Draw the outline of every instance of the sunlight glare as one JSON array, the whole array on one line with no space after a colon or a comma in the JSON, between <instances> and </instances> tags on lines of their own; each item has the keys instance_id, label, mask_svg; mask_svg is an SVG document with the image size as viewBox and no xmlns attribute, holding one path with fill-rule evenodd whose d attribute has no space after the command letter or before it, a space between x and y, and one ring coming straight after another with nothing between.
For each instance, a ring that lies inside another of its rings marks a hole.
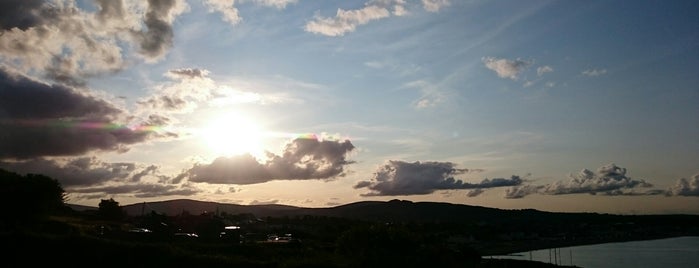
<instances>
[{"instance_id":1,"label":"sunlight glare","mask_svg":"<svg viewBox=\"0 0 699 268\"><path fill-rule=\"evenodd\" d=\"M235 113L229 113L213 119L203 128L200 137L207 146L211 152L221 156L231 156L249 153L255 156L263 154L261 132L255 120L251 118L242 116Z\"/></svg>"}]
</instances>

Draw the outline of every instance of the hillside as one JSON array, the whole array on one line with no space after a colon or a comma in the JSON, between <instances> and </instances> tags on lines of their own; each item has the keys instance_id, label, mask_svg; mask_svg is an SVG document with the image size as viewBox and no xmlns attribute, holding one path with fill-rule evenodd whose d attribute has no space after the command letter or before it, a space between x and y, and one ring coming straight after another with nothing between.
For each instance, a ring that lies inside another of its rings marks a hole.
<instances>
[{"instance_id":1,"label":"hillside","mask_svg":"<svg viewBox=\"0 0 699 268\"><path fill-rule=\"evenodd\" d=\"M410 228L414 231L432 233L436 236L464 241L484 254L501 254L543 248L620 241L639 240L688 235L699 235L699 215L623 215L588 213L564 213L540 211L531 209L511 210L456 204L431 202L417 202L394 200L385 202L381 201L369 201L359 202L327 208L305 208L282 205L240 205L179 199L167 201L126 205L124 209L131 217L153 212L170 216L176 216L186 212L190 215L199 215L209 212L232 215L241 214L251 214L260 219L268 219L272 223L284 224L290 229L317 228L309 226L305 218L332 218L366 222L398 224Z\"/></svg>"}]
</instances>

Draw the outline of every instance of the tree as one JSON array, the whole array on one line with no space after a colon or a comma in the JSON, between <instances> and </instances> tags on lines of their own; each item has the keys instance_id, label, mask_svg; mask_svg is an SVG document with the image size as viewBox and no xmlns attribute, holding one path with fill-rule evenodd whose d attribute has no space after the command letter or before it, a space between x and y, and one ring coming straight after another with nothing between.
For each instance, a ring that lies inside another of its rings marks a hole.
<instances>
[{"instance_id":1,"label":"tree","mask_svg":"<svg viewBox=\"0 0 699 268\"><path fill-rule=\"evenodd\" d=\"M38 174L27 174L26 176L0 169L0 208L4 217L9 217L18 219L33 218L53 214L64 211L65 207L65 192L58 181L47 176Z\"/></svg>"},{"instance_id":2,"label":"tree","mask_svg":"<svg viewBox=\"0 0 699 268\"><path fill-rule=\"evenodd\" d=\"M123 211L118 202L111 198L109 199L102 199L99 205L99 213L103 219L110 220L121 220L125 215Z\"/></svg>"}]
</instances>

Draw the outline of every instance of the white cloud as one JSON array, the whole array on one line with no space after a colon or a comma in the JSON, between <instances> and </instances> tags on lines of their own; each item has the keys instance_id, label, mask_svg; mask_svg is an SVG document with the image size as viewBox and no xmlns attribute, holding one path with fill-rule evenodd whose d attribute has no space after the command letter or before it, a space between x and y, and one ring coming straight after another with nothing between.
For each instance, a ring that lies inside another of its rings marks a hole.
<instances>
[{"instance_id":1,"label":"white cloud","mask_svg":"<svg viewBox=\"0 0 699 268\"><path fill-rule=\"evenodd\" d=\"M312 21L305 25L305 30L312 33L320 34L330 36L341 36L349 32L353 32L357 26L366 24L373 20L383 19L390 16L390 12L386 8L375 5L368 5L361 9L355 10L348 10L338 9L335 17L329 18L318 16Z\"/></svg>"},{"instance_id":2,"label":"white cloud","mask_svg":"<svg viewBox=\"0 0 699 268\"><path fill-rule=\"evenodd\" d=\"M538 76L542 76L544 74L549 72L553 72L553 68L549 66L542 66L537 68L537 74Z\"/></svg>"},{"instance_id":3,"label":"white cloud","mask_svg":"<svg viewBox=\"0 0 699 268\"><path fill-rule=\"evenodd\" d=\"M424 9L430 12L437 12L441 9L445 7L450 5L450 1L448 0L422 0L422 2Z\"/></svg>"},{"instance_id":4,"label":"white cloud","mask_svg":"<svg viewBox=\"0 0 699 268\"><path fill-rule=\"evenodd\" d=\"M355 31L357 26L367 24L372 21L387 18L391 16L405 16L411 13L406 7L406 0L370 0L364 4L364 8L349 10L338 9L335 17L325 17L318 15L311 21L306 24L304 28L307 32L329 36L342 36L347 33ZM430 12L436 12L445 7L450 5L449 0L423 0L422 3L424 9Z\"/></svg>"},{"instance_id":5,"label":"white cloud","mask_svg":"<svg viewBox=\"0 0 699 268\"><path fill-rule=\"evenodd\" d=\"M176 17L187 11L188 7L184 0L170 1L111 1L101 0L96 2L98 9L94 12L82 10L71 1L48 3L36 5L11 5L2 13L25 13L38 16L30 21L22 22L21 16L0 19L1 26L22 26L3 29L0 40L0 56L6 68L26 74L42 75L61 84L72 85L83 85L85 79L97 75L119 71L126 65L124 59L128 57L124 52L131 52L130 47L136 47L139 55L147 62L153 62L163 58L172 46L173 38L172 25ZM29 4L47 1L25 1Z\"/></svg>"},{"instance_id":6,"label":"white cloud","mask_svg":"<svg viewBox=\"0 0 699 268\"><path fill-rule=\"evenodd\" d=\"M209 7L209 12L220 12L223 16L224 21L228 22L232 25L238 24L242 19L239 14L238 9L234 5L236 0L204 0L204 4Z\"/></svg>"},{"instance_id":7,"label":"white cloud","mask_svg":"<svg viewBox=\"0 0 699 268\"><path fill-rule=\"evenodd\" d=\"M403 86L410 88L416 88L420 89L421 94L420 98L413 102L413 106L418 109L423 109L435 106L445 101L446 99L445 93L436 86L423 80L418 80L407 83Z\"/></svg>"},{"instance_id":8,"label":"white cloud","mask_svg":"<svg viewBox=\"0 0 699 268\"><path fill-rule=\"evenodd\" d=\"M255 2L261 5L274 7L279 9L283 9L284 8L289 4L294 4L298 2L298 0L255 0Z\"/></svg>"},{"instance_id":9,"label":"white cloud","mask_svg":"<svg viewBox=\"0 0 699 268\"><path fill-rule=\"evenodd\" d=\"M591 77L594 77L606 74L608 70L604 69L589 69L582 72L583 75Z\"/></svg>"},{"instance_id":10,"label":"white cloud","mask_svg":"<svg viewBox=\"0 0 699 268\"><path fill-rule=\"evenodd\" d=\"M492 57L483 57L482 60L486 67L491 70L495 71L499 77L504 78L508 78L514 80L518 80L518 74L528 67L532 63L529 61L525 61L518 58L517 60L500 59Z\"/></svg>"}]
</instances>

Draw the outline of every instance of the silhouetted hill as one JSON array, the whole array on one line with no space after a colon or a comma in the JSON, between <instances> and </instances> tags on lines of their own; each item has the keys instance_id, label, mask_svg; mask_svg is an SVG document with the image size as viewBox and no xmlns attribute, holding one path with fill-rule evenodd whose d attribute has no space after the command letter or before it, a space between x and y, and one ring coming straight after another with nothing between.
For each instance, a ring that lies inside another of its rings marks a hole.
<instances>
[{"instance_id":1,"label":"silhouetted hill","mask_svg":"<svg viewBox=\"0 0 699 268\"><path fill-rule=\"evenodd\" d=\"M67 204L65 205L75 211L80 211L78 212L93 210L98 210L98 207L88 206L81 205L75 204Z\"/></svg>"},{"instance_id":2,"label":"silhouetted hill","mask_svg":"<svg viewBox=\"0 0 699 268\"><path fill-rule=\"evenodd\" d=\"M527 221L545 218L548 220L562 218L574 218L605 215L592 213L557 213L540 211L531 209L519 210L508 210L459 204L432 202L416 202L400 200L382 201L364 201L327 208L306 208L284 205L244 205L220 203L185 199L179 199L166 201L138 203L122 206L128 215L136 216L153 211L157 213L171 216L178 215L184 212L195 215L207 212L225 212L229 214L245 214L249 213L261 218L267 217L302 216L306 215L317 216L326 216L365 220L394 221L437 222L488 221L494 220L501 221Z\"/></svg>"},{"instance_id":3,"label":"silhouetted hill","mask_svg":"<svg viewBox=\"0 0 699 268\"><path fill-rule=\"evenodd\" d=\"M163 214L171 216L178 215L184 212L194 215L197 215L208 212L225 212L231 214L244 214L251 213L258 217L297 215L303 214L294 212L304 209L292 206L271 204L272 205L244 205L220 203L204 201L200 201L187 199L178 199L176 200L138 203L129 205L121 206L128 215L136 216L153 211L159 214Z\"/></svg>"}]
</instances>

